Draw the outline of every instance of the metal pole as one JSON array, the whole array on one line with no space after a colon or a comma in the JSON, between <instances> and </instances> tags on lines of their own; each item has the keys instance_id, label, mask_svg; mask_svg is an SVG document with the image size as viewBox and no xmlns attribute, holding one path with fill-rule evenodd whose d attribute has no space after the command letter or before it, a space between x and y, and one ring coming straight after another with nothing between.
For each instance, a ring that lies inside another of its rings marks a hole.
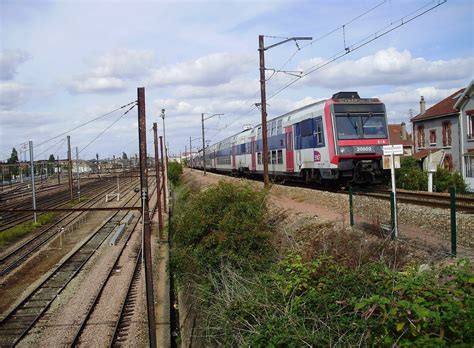
<instances>
[{"instance_id":1,"label":"metal pole","mask_svg":"<svg viewBox=\"0 0 474 348\"><path fill-rule=\"evenodd\" d=\"M398 239L398 228L397 207L396 191L395 170L395 164L393 151L392 149L391 158L391 178L392 184L393 202L394 200L393 207L394 216L393 219L393 231L394 239Z\"/></svg>"},{"instance_id":2,"label":"metal pole","mask_svg":"<svg viewBox=\"0 0 474 348\"><path fill-rule=\"evenodd\" d=\"M80 186L80 181L79 164L79 156L78 147L75 148L76 152L76 161L77 179L77 191L78 197L79 203L81 199Z\"/></svg>"},{"instance_id":3,"label":"metal pole","mask_svg":"<svg viewBox=\"0 0 474 348\"><path fill-rule=\"evenodd\" d=\"M161 198L162 196L160 188L159 190L160 184L160 177L159 158L158 145L157 126L157 122L153 123L154 141L155 168L156 174L157 199L158 220L159 222L159 234L160 240L162 239L163 227L163 222L161 202Z\"/></svg>"},{"instance_id":4,"label":"metal pole","mask_svg":"<svg viewBox=\"0 0 474 348\"><path fill-rule=\"evenodd\" d=\"M202 118L202 136L203 154L203 169L204 173L202 174L206 175L206 169L205 152L205 140L204 123L204 113L201 114Z\"/></svg>"},{"instance_id":5,"label":"metal pole","mask_svg":"<svg viewBox=\"0 0 474 348\"><path fill-rule=\"evenodd\" d=\"M167 209L167 202L166 197L167 199L166 191L165 180L164 165L165 165L164 161L165 161L163 149L163 139L161 135L159 138L160 142L161 157L161 161L162 181L162 185L161 189L163 192L163 206L165 213Z\"/></svg>"},{"instance_id":6,"label":"metal pole","mask_svg":"<svg viewBox=\"0 0 474 348\"><path fill-rule=\"evenodd\" d=\"M36 210L36 199L35 184L34 165L33 145L33 141L29 141L30 161L31 169L30 169L32 192L32 205L34 210ZM36 224L37 220L37 215L35 211L34 213L34 221Z\"/></svg>"},{"instance_id":7,"label":"metal pole","mask_svg":"<svg viewBox=\"0 0 474 348\"><path fill-rule=\"evenodd\" d=\"M354 218L353 201L353 189L351 185L349 188L349 199L350 217L350 226L354 226Z\"/></svg>"},{"instance_id":8,"label":"metal pole","mask_svg":"<svg viewBox=\"0 0 474 348\"><path fill-rule=\"evenodd\" d=\"M267 131L267 123L266 100L265 72L265 68L264 51L265 51L264 44L264 36L259 34L259 44L260 78L261 100L261 110L262 132L263 156L264 188L269 188L268 158L268 154Z\"/></svg>"},{"instance_id":9,"label":"metal pole","mask_svg":"<svg viewBox=\"0 0 474 348\"><path fill-rule=\"evenodd\" d=\"M149 341L150 347L155 348L157 344L156 340L155 321L154 293L153 286L152 260L151 253L151 232L148 202L148 188L147 175L148 173L146 163L147 156L146 139L146 125L145 102L145 89L142 87L137 89L138 99L138 114L139 136L140 164L140 179L142 196L143 214L143 250L145 262L145 276L146 294L149 336Z\"/></svg>"},{"instance_id":10,"label":"metal pole","mask_svg":"<svg viewBox=\"0 0 474 348\"><path fill-rule=\"evenodd\" d=\"M68 175L69 183L70 199L72 203L74 201L73 192L73 186L72 167L72 159L70 141L70 136L67 136L67 141L68 153L67 151L68 157L68 164L69 168Z\"/></svg>"},{"instance_id":11,"label":"metal pole","mask_svg":"<svg viewBox=\"0 0 474 348\"><path fill-rule=\"evenodd\" d=\"M192 143L191 145L192 141L190 136L189 139L190 148L189 146L190 157L190 165L191 171L193 170L192 157Z\"/></svg>"},{"instance_id":12,"label":"metal pole","mask_svg":"<svg viewBox=\"0 0 474 348\"><path fill-rule=\"evenodd\" d=\"M166 140L165 125L165 109L161 109L161 114L163 121L163 134L164 152L165 156L164 159L165 169L164 167L165 173L164 172L165 177L165 184L164 188L167 193L168 185L168 172L167 174L168 168L168 148ZM166 202L165 204L165 212L166 210ZM163 198L166 199L167 196ZM162 159L163 161L163 156Z\"/></svg>"},{"instance_id":13,"label":"metal pole","mask_svg":"<svg viewBox=\"0 0 474 348\"><path fill-rule=\"evenodd\" d=\"M451 226L451 254L454 256L458 255L457 254L457 240L456 207L456 188L455 186L451 186L449 190L450 194L450 208L451 216L450 214Z\"/></svg>"},{"instance_id":14,"label":"metal pole","mask_svg":"<svg viewBox=\"0 0 474 348\"><path fill-rule=\"evenodd\" d=\"M57 169L58 181L58 185L60 185L61 184L60 179L60 167L59 154L57 157Z\"/></svg>"}]
</instances>

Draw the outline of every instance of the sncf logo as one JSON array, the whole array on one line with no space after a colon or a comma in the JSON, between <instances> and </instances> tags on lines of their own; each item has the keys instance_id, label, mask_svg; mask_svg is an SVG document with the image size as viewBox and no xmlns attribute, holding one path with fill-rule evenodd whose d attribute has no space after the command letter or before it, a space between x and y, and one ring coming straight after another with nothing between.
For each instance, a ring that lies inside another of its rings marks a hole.
<instances>
[{"instance_id":1,"label":"sncf logo","mask_svg":"<svg viewBox=\"0 0 474 348\"><path fill-rule=\"evenodd\" d=\"M320 162L321 160L321 155L319 151L314 151L314 162Z\"/></svg>"}]
</instances>

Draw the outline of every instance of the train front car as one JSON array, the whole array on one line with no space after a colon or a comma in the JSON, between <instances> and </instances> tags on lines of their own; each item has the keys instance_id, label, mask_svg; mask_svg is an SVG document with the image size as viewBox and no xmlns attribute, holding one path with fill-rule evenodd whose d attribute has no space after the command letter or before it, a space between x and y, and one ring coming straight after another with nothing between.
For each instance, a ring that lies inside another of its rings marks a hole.
<instances>
[{"instance_id":1,"label":"train front car","mask_svg":"<svg viewBox=\"0 0 474 348\"><path fill-rule=\"evenodd\" d=\"M332 168L337 167L338 182L362 184L380 183L384 177L382 160L383 152L383 145L389 144L385 105L376 98L360 98L357 92L338 92L332 98L326 101L325 114L329 142L328 147Z\"/></svg>"}]
</instances>

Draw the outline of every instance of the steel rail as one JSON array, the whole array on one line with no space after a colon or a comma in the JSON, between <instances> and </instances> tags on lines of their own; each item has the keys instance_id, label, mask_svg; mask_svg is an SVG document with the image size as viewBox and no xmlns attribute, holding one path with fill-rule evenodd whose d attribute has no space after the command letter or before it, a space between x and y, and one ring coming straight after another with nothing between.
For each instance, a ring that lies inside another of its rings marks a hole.
<instances>
[{"instance_id":1,"label":"steel rail","mask_svg":"<svg viewBox=\"0 0 474 348\"><path fill-rule=\"evenodd\" d=\"M53 225L49 226L39 233L38 233L32 238L26 241L7 254L1 257L0 262L0 276L4 276L13 270L27 258L42 246L63 231L54 229L75 213L71 212L53 223ZM95 204L102 198L103 192L102 190L101 192L91 199L82 205ZM74 217L66 223L69 225L79 220L83 216L84 210L81 213ZM6 259L13 259L13 261L9 261ZM8 265L2 268L6 264Z\"/></svg>"},{"instance_id":2,"label":"steel rail","mask_svg":"<svg viewBox=\"0 0 474 348\"><path fill-rule=\"evenodd\" d=\"M59 266L23 300L0 321L0 346L15 346L29 331L42 316L58 296L75 276L80 272L83 267L94 254L107 238L113 230L117 222L121 220L123 216L117 219L121 212L116 212L112 217L108 218L106 222L95 232L71 255ZM136 194L127 201L127 203L135 198ZM46 295L42 299L41 295Z\"/></svg>"}]
</instances>

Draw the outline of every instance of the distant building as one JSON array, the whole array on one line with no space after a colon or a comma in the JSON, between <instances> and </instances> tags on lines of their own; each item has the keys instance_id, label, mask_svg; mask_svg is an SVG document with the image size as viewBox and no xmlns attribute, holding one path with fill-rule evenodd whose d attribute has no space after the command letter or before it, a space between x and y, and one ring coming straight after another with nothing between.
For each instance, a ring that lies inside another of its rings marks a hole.
<instances>
[{"instance_id":1,"label":"distant building","mask_svg":"<svg viewBox=\"0 0 474 348\"><path fill-rule=\"evenodd\" d=\"M420 113L411 119L413 126L414 158L423 162L423 169L427 170L429 161L430 166L441 166L451 171L461 171L460 130L459 115L461 114L456 110L455 105L465 90L464 87L426 110L423 95L420 101Z\"/></svg>"},{"instance_id":2,"label":"distant building","mask_svg":"<svg viewBox=\"0 0 474 348\"><path fill-rule=\"evenodd\" d=\"M461 133L460 142L461 166L461 172L466 183L470 185L470 190L474 192L474 96L473 98L474 87L473 80L460 96L454 106L456 110L458 110L460 114L460 135Z\"/></svg>"},{"instance_id":3,"label":"distant building","mask_svg":"<svg viewBox=\"0 0 474 348\"><path fill-rule=\"evenodd\" d=\"M403 145L404 155L409 156L413 155L413 142L411 134L407 133L405 121L400 124L388 124L389 135L390 145Z\"/></svg>"}]
</instances>

